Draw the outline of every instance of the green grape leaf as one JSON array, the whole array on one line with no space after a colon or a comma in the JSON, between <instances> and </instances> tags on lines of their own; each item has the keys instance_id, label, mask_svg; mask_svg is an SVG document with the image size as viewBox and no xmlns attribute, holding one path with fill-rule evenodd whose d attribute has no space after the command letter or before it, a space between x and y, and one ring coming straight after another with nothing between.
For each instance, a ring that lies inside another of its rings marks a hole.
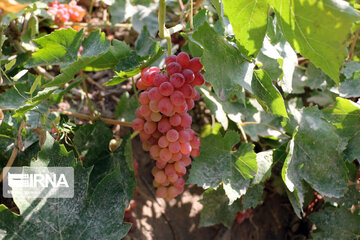
<instances>
[{"instance_id":1,"label":"green grape leaf","mask_svg":"<svg viewBox=\"0 0 360 240\"><path fill-rule=\"evenodd\" d=\"M323 239L336 240L340 239L345 240L350 240L357 239L360 234L360 216L352 213L347 209L343 208L339 208L329 207L331 208L320 210L310 215L309 218L316 226L317 230L311 235L313 239Z\"/></svg>"},{"instance_id":2,"label":"green grape leaf","mask_svg":"<svg viewBox=\"0 0 360 240\"><path fill-rule=\"evenodd\" d=\"M267 27L267 18L269 6L266 0L223 0L224 14L228 17L233 28L234 33L239 44L239 48L242 53L246 56L250 58L256 56L260 50L262 46L266 31Z\"/></svg>"},{"instance_id":3,"label":"green grape leaf","mask_svg":"<svg viewBox=\"0 0 360 240\"><path fill-rule=\"evenodd\" d=\"M150 34L146 26L144 26L140 34L135 43L135 49L138 55L143 56L153 55L156 51L157 47L157 42L155 42L153 38Z\"/></svg>"},{"instance_id":4,"label":"green grape leaf","mask_svg":"<svg viewBox=\"0 0 360 240\"><path fill-rule=\"evenodd\" d=\"M72 62L66 67L61 69L61 74L57 75L53 80L43 85L43 87L61 86L66 83L73 79L74 75L91 63L96 60L107 52L110 46L110 41L106 37L104 33L101 33L99 29L98 31L93 31L84 39L83 46L83 51L81 55L77 60Z\"/></svg>"},{"instance_id":5,"label":"green grape leaf","mask_svg":"<svg viewBox=\"0 0 360 240\"><path fill-rule=\"evenodd\" d=\"M206 21L192 34L193 39L201 45L203 49L203 54L201 58L201 61L206 71L204 76L206 80L211 83L217 96L223 101L228 99L233 91L237 89L237 85L240 85L251 92L252 92L250 84L254 65L245 60L237 49L224 39L224 37L217 34Z\"/></svg>"},{"instance_id":6,"label":"green grape leaf","mask_svg":"<svg viewBox=\"0 0 360 240\"><path fill-rule=\"evenodd\" d=\"M103 162L108 156L110 152L109 149L109 143L113 135L111 130L109 128L104 122L100 121L96 121L95 124L87 124L80 127L75 133L73 140L73 142L79 154L84 157L83 163L85 167L89 167L99 162Z\"/></svg>"},{"instance_id":7,"label":"green grape leaf","mask_svg":"<svg viewBox=\"0 0 360 240\"><path fill-rule=\"evenodd\" d=\"M273 154L274 154L272 150L270 150L266 151L260 152L256 154L257 168L257 172L252 180L251 184L258 184L265 181L266 179L270 177L271 173L271 169L273 161Z\"/></svg>"},{"instance_id":8,"label":"green grape leaf","mask_svg":"<svg viewBox=\"0 0 360 240\"><path fill-rule=\"evenodd\" d=\"M241 201L242 199L243 208L243 212L250 208L254 208L258 205L262 203L262 198L264 191L264 184L262 183L258 183L260 184L256 184L249 187L245 195L242 196Z\"/></svg>"},{"instance_id":9,"label":"green grape leaf","mask_svg":"<svg viewBox=\"0 0 360 240\"><path fill-rule=\"evenodd\" d=\"M340 82L340 86L339 93L340 97L349 98L351 98L360 97L360 79L349 79L351 80L346 80L342 82Z\"/></svg>"},{"instance_id":10,"label":"green grape leaf","mask_svg":"<svg viewBox=\"0 0 360 240\"><path fill-rule=\"evenodd\" d=\"M333 203L331 204L337 203L337 206L342 206L347 208L351 208L352 206L357 204L359 199L360 199L360 190L356 188L356 185L352 185L350 186L349 186L344 196L340 198L334 198L324 197L324 200Z\"/></svg>"},{"instance_id":11,"label":"green grape leaf","mask_svg":"<svg viewBox=\"0 0 360 240\"><path fill-rule=\"evenodd\" d=\"M223 138L220 134L214 135L212 134L202 139L201 153L193 163L188 182L199 185L206 189L209 188L217 188L222 182L225 191L230 200L230 203L232 203L246 192L247 187L249 186L250 180L257 170L256 155L253 150L254 145L247 143L241 144L237 151L233 152L232 149L235 144L239 142L240 136L236 133L232 131L228 131Z\"/></svg>"},{"instance_id":12,"label":"green grape leaf","mask_svg":"<svg viewBox=\"0 0 360 240\"><path fill-rule=\"evenodd\" d=\"M1 93L0 96L1 107L7 108L16 109L24 104L27 99L26 97L30 95L25 94L30 90L31 86L29 84L25 83L17 83L11 88L5 90L5 92Z\"/></svg>"},{"instance_id":13,"label":"green grape leaf","mask_svg":"<svg viewBox=\"0 0 360 240\"><path fill-rule=\"evenodd\" d=\"M66 66L71 63L77 60L77 55L82 41L83 33L83 29L79 31L79 32L71 28L56 30L49 34L34 40L33 41L37 44L39 48L26 63L25 67L29 68L40 65L55 65Z\"/></svg>"},{"instance_id":14,"label":"green grape leaf","mask_svg":"<svg viewBox=\"0 0 360 240\"><path fill-rule=\"evenodd\" d=\"M112 42L113 45L109 47L108 51L103 55L101 55L85 67L84 68L85 71L100 71L113 68L120 60L121 59L129 56L131 50L129 46L124 42L114 39Z\"/></svg>"},{"instance_id":15,"label":"green grape leaf","mask_svg":"<svg viewBox=\"0 0 360 240\"><path fill-rule=\"evenodd\" d=\"M217 190L211 188L204 192L203 196L200 202L203 206L203 208L200 214L200 221L199 226L204 227L216 224L223 223L226 227L230 228L234 221L236 215L238 211L241 211L241 202L236 200L233 204L229 205L229 200L225 193L225 191L221 185Z\"/></svg>"},{"instance_id":16,"label":"green grape leaf","mask_svg":"<svg viewBox=\"0 0 360 240\"><path fill-rule=\"evenodd\" d=\"M359 15L349 4L344 1L320 0L292 1L284 0L271 0L270 4L275 10L277 19L286 39L291 45L296 50L303 56L310 59L315 65L320 68L339 85L339 71L347 54L347 39L353 22L359 19Z\"/></svg>"},{"instance_id":17,"label":"green grape leaf","mask_svg":"<svg viewBox=\"0 0 360 240\"><path fill-rule=\"evenodd\" d=\"M265 110L270 110L273 114L285 117L287 117L287 114L284 101L279 91L275 87L272 83L270 76L264 71L260 70L255 70L254 73L251 84L252 89L259 102Z\"/></svg>"},{"instance_id":18,"label":"green grape leaf","mask_svg":"<svg viewBox=\"0 0 360 240\"><path fill-rule=\"evenodd\" d=\"M348 180L347 171L342 152L344 148L342 140L336 132L335 128L325 120L323 115L316 107L304 109L298 119L299 126L294 134L289 146L289 153L285 161L282 171L282 177L287 187L290 191L295 193L295 197L302 208L303 198L305 194L306 190L303 185L302 181L309 183L311 187L324 196L333 197L342 197L345 193Z\"/></svg>"},{"instance_id":19,"label":"green grape leaf","mask_svg":"<svg viewBox=\"0 0 360 240\"><path fill-rule=\"evenodd\" d=\"M139 105L138 101L135 96L130 97L130 93L126 92L121 95L120 99L117 104L115 111L114 116L122 121L132 122L136 117L135 115L135 111L136 109Z\"/></svg>"},{"instance_id":20,"label":"green grape leaf","mask_svg":"<svg viewBox=\"0 0 360 240\"><path fill-rule=\"evenodd\" d=\"M350 162L351 162L356 159L359 161L360 161L360 147L359 149L360 143L360 132L357 132L353 137L349 139L348 145L346 147L345 152L344 150L345 155L345 159Z\"/></svg>"},{"instance_id":21,"label":"green grape leaf","mask_svg":"<svg viewBox=\"0 0 360 240\"><path fill-rule=\"evenodd\" d=\"M119 63L115 66L115 69L117 76L104 84L106 86L111 86L119 84L128 79L140 73L142 69L148 67L161 57L163 55L164 51L161 47L157 47L157 48L156 52L152 55L141 58L137 55L135 51L131 52L131 54L127 57L122 59L121 58Z\"/></svg>"},{"instance_id":22,"label":"green grape leaf","mask_svg":"<svg viewBox=\"0 0 360 240\"><path fill-rule=\"evenodd\" d=\"M3 205L0 205L0 222L1 236L5 238L20 239L70 239L75 237L78 239L118 239L124 237L129 230L131 225L128 223L123 223L124 212L130 200L129 195L132 195L132 188L130 194L129 183L135 179L124 177L124 173L129 170L127 164L123 162L106 175L97 185L93 193L89 195L88 190L88 182L92 172L92 168L83 168L80 164L75 162L74 156L72 152L67 152L64 146L58 144L47 132L47 137L42 150L38 153L38 157L36 161L32 161L31 166L74 166L74 198L51 198L51 195L41 199L28 199L21 194L15 191L13 195L15 202L20 210L20 215L15 214Z\"/></svg>"},{"instance_id":23,"label":"green grape leaf","mask_svg":"<svg viewBox=\"0 0 360 240\"><path fill-rule=\"evenodd\" d=\"M338 130L340 136L350 138L354 136L360 132L360 121L359 123L360 115L360 105L357 104L350 100L345 99L338 97L333 107L328 109L323 110L328 120L333 123L333 124Z\"/></svg>"}]
</instances>

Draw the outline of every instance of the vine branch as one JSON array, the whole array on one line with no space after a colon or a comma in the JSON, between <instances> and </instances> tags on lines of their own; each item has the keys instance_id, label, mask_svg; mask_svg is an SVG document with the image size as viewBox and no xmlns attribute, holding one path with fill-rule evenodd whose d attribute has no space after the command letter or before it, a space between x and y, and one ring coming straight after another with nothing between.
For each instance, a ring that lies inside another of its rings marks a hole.
<instances>
[{"instance_id":1,"label":"vine branch","mask_svg":"<svg viewBox=\"0 0 360 240\"><path fill-rule=\"evenodd\" d=\"M244 126L251 125L262 125L274 130L280 133L286 137L287 138L292 138L284 132L283 132L275 127L271 125L263 123L255 122L244 122L238 125L242 127Z\"/></svg>"},{"instance_id":2,"label":"vine branch","mask_svg":"<svg viewBox=\"0 0 360 240\"><path fill-rule=\"evenodd\" d=\"M351 45L349 52L348 58L347 61L351 61L353 57L354 53L353 55L356 46L356 42L357 42L360 30L360 29L359 27L356 31L353 39Z\"/></svg>"},{"instance_id":3,"label":"vine branch","mask_svg":"<svg viewBox=\"0 0 360 240\"><path fill-rule=\"evenodd\" d=\"M167 43L168 52L168 56L172 55L171 54L172 45L171 42L171 37L169 32L165 25L166 9L166 1L164 0L160 0L159 3L159 12L158 16L159 30L159 37L162 39L166 39Z\"/></svg>"},{"instance_id":4,"label":"vine branch","mask_svg":"<svg viewBox=\"0 0 360 240\"><path fill-rule=\"evenodd\" d=\"M8 161L5 167L11 167L13 164L15 160L19 150L23 151L22 141L21 136L21 132L24 127L25 127L26 123L24 120L21 123L19 128L17 134L14 145L14 148ZM2 182L3 178L7 173L6 169L5 171L4 169L2 173L0 173L0 182Z\"/></svg>"},{"instance_id":5,"label":"vine branch","mask_svg":"<svg viewBox=\"0 0 360 240\"><path fill-rule=\"evenodd\" d=\"M95 120L89 115L83 114L75 112L56 110L58 109L49 109L50 112L59 112L66 115L80 119L85 120L90 120L88 121ZM126 127L132 127L132 123L130 122L126 122L114 119L107 118L103 117L98 117L99 120L101 120L107 124L112 125L118 125Z\"/></svg>"}]
</instances>

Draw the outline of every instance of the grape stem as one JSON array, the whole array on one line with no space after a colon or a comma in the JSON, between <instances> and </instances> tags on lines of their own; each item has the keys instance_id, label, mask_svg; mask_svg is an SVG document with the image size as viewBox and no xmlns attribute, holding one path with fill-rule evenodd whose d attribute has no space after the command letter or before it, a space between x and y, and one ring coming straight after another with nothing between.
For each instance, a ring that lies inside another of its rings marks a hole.
<instances>
[{"instance_id":1,"label":"grape stem","mask_svg":"<svg viewBox=\"0 0 360 240\"><path fill-rule=\"evenodd\" d=\"M165 25L166 9L166 1L164 0L160 0L159 3L159 12L158 16L159 28L159 37L162 39L166 39L167 43L168 52L168 56L172 55L171 54L172 45L171 41L171 37L169 32Z\"/></svg>"},{"instance_id":2,"label":"grape stem","mask_svg":"<svg viewBox=\"0 0 360 240\"><path fill-rule=\"evenodd\" d=\"M287 138L292 138L284 132L283 132L275 127L271 125L263 123L255 122L242 122L244 123L240 123L239 126L240 126L244 127L242 126L253 125L262 125L274 130L277 131L283 135Z\"/></svg>"},{"instance_id":3,"label":"grape stem","mask_svg":"<svg viewBox=\"0 0 360 240\"><path fill-rule=\"evenodd\" d=\"M86 80L84 74L84 73L81 69L80 72L82 80L83 88L83 89L85 93L87 101L87 103L90 113L91 118L94 119L95 117L94 111L92 107L92 102L89 96L89 93L88 93Z\"/></svg>"},{"instance_id":4,"label":"grape stem","mask_svg":"<svg viewBox=\"0 0 360 240\"><path fill-rule=\"evenodd\" d=\"M22 142L21 133L22 129L26 126L26 122L23 120L19 127L15 141L13 150L9 159L5 167L11 167L15 160L19 150L24 151L24 148ZM0 182L2 182L3 178L7 173L8 172L4 169L0 175Z\"/></svg>"},{"instance_id":5,"label":"grape stem","mask_svg":"<svg viewBox=\"0 0 360 240\"><path fill-rule=\"evenodd\" d=\"M50 112L59 112L66 115L74 117L79 119L86 120L95 120L89 115L83 114L75 112L56 110L58 109L49 109ZM112 125L118 125L126 127L132 127L132 123L130 122L126 122L114 119L107 118L99 116L98 119L101 120L107 124Z\"/></svg>"}]
</instances>

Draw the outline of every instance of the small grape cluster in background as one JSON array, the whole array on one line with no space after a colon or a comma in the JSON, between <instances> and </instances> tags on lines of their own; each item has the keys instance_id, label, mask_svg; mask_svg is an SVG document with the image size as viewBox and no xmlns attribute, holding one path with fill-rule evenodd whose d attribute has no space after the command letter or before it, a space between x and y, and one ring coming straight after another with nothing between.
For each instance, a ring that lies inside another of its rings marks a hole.
<instances>
[{"instance_id":1,"label":"small grape cluster in background","mask_svg":"<svg viewBox=\"0 0 360 240\"><path fill-rule=\"evenodd\" d=\"M54 23L55 21L55 23L60 25L60 28L66 28L66 27L62 25L66 22L81 22L83 18L86 14L86 10L82 8L83 7L77 5L76 1L72 1L68 4L63 4L56 1L52 1L49 5L47 12L55 17Z\"/></svg>"},{"instance_id":2,"label":"small grape cluster in background","mask_svg":"<svg viewBox=\"0 0 360 240\"><path fill-rule=\"evenodd\" d=\"M199 58L191 58L186 52L181 52L177 56L173 55L169 56L166 60L166 71L162 71L156 67L152 67L148 69L143 69L141 78L136 85L138 89L143 90L139 95L139 100L141 105L136 111L136 118L132 123L133 129L140 132L140 137L143 149L150 152L150 157L156 161L156 166L151 170L154 177L154 185L157 189L156 193L157 197L164 198L170 200L183 192L185 182L182 176L186 174L186 167L191 164L191 157L197 157L200 153L200 139L191 128L192 118L187 112L194 107L194 101L199 99L200 95L193 87L204 84L204 79L201 73L202 65Z\"/></svg>"}]
</instances>

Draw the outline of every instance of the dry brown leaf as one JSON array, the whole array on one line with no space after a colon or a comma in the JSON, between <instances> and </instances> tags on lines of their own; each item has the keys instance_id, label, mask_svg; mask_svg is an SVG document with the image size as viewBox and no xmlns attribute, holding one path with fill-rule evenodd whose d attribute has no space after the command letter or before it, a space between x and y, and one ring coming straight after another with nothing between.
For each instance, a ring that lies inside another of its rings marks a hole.
<instances>
[{"instance_id":1,"label":"dry brown leaf","mask_svg":"<svg viewBox=\"0 0 360 240\"><path fill-rule=\"evenodd\" d=\"M27 7L30 4L22 4L15 2L17 1L11 0L1 0L0 3L0 8L6 13L16 13Z\"/></svg>"}]
</instances>

